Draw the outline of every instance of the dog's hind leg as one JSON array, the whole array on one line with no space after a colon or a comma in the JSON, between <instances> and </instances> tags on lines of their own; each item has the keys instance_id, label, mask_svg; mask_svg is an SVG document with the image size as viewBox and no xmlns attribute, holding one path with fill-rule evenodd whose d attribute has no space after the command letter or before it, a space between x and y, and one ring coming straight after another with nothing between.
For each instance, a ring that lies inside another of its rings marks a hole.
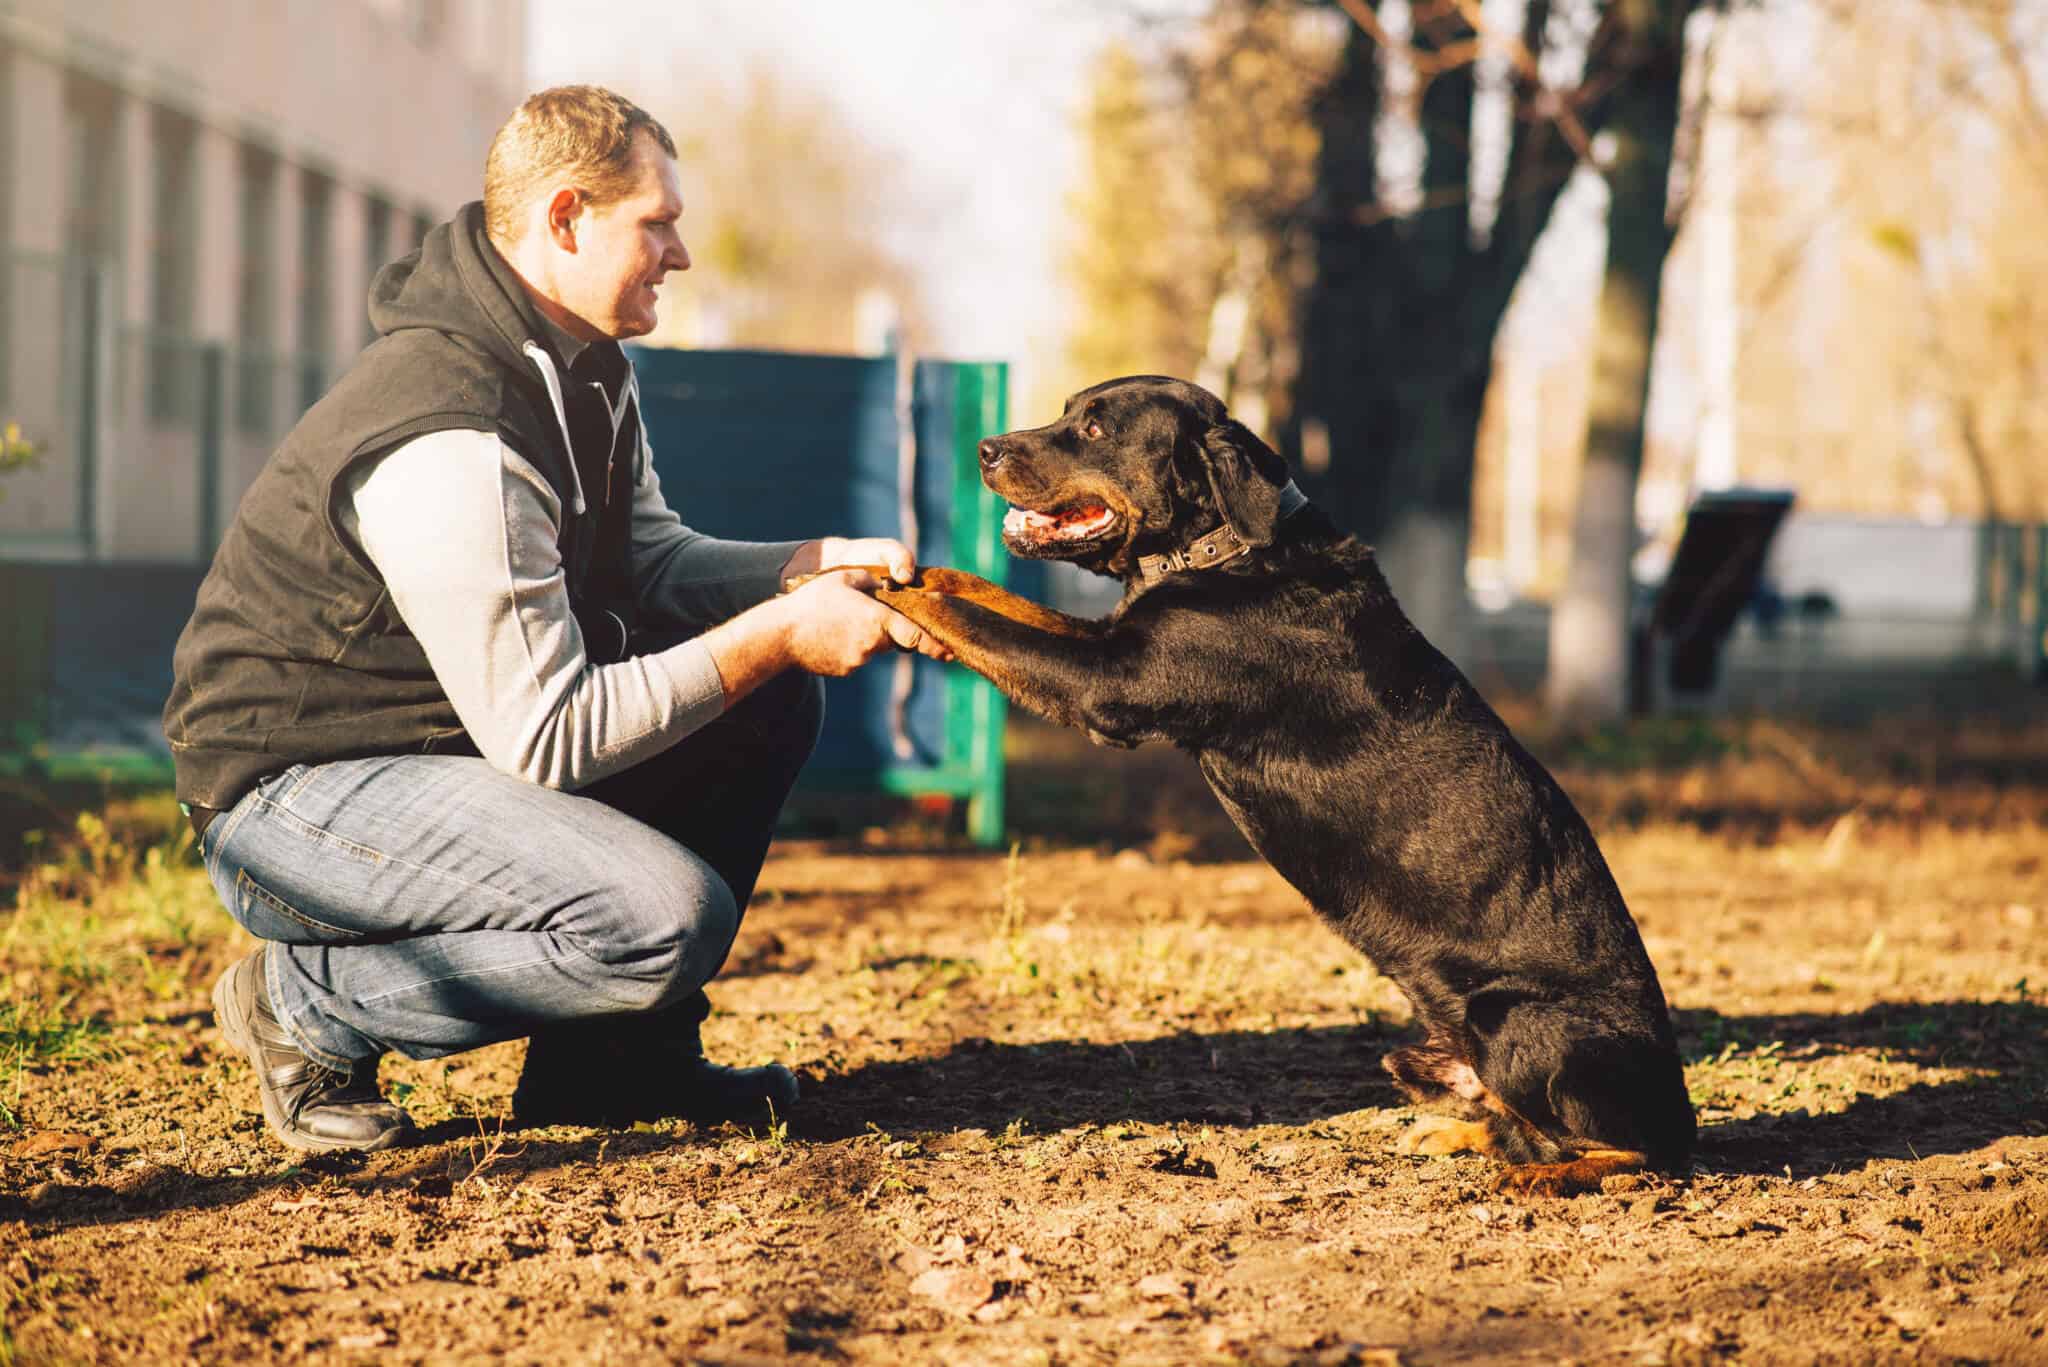
<instances>
[{"instance_id":1,"label":"dog's hind leg","mask_svg":"<svg viewBox=\"0 0 2048 1367\"><path fill-rule=\"evenodd\" d=\"M1396 1151L1404 1155L1439 1156L1465 1152L1492 1153L1494 1147L1492 1131L1488 1121L1459 1119L1438 1115L1422 1115L1400 1137L1396 1144Z\"/></svg>"},{"instance_id":2,"label":"dog's hind leg","mask_svg":"<svg viewBox=\"0 0 2048 1367\"><path fill-rule=\"evenodd\" d=\"M1694 1115L1675 1050L1662 1040L1647 1036L1554 1032L1549 1050L1533 1047L1545 1041L1546 1033L1527 1021L1518 1037L1517 1071L1489 1079L1508 1110L1523 1119L1532 1142L1525 1152L1503 1152L1513 1166L1497 1182L1501 1190L1543 1195L1566 1195L1597 1189L1606 1176L1635 1171L1682 1172L1689 1163L1694 1137Z\"/></svg>"},{"instance_id":3,"label":"dog's hind leg","mask_svg":"<svg viewBox=\"0 0 2048 1367\"><path fill-rule=\"evenodd\" d=\"M1422 1044L1395 1049L1384 1057L1381 1064L1399 1090L1415 1103L1451 1113L1447 1115L1423 1115L1397 1140L1396 1151L1408 1155L1446 1155L1464 1152L1492 1153L1496 1147L1492 1124L1485 1102L1485 1091L1475 1071L1445 1038L1433 1035Z\"/></svg>"}]
</instances>

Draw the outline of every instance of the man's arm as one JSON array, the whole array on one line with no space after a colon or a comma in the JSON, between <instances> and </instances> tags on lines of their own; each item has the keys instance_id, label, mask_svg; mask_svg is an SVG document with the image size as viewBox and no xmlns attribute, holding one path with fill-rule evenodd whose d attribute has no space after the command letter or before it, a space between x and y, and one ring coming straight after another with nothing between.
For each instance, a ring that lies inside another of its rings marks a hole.
<instances>
[{"instance_id":1,"label":"man's arm","mask_svg":"<svg viewBox=\"0 0 2048 1367\"><path fill-rule=\"evenodd\" d=\"M635 764L702 726L759 683L790 666L831 674L846 673L874 653L921 638L916 627L834 576L740 614L713 631L660 652L606 665L591 665L569 604L558 547L560 502L543 477L492 433L449 430L408 442L352 478L341 502L342 521L375 565L479 752L497 768L546 786L573 790Z\"/></svg>"},{"instance_id":2,"label":"man's arm","mask_svg":"<svg viewBox=\"0 0 2048 1367\"><path fill-rule=\"evenodd\" d=\"M779 595L786 580L844 566L884 566L898 582L907 582L915 573L915 558L901 542L884 538L855 539L832 537L800 542L748 542L715 538L689 528L666 502L650 460L635 488L631 524L635 590L644 620L657 629L690 630L722 621Z\"/></svg>"}]
</instances>

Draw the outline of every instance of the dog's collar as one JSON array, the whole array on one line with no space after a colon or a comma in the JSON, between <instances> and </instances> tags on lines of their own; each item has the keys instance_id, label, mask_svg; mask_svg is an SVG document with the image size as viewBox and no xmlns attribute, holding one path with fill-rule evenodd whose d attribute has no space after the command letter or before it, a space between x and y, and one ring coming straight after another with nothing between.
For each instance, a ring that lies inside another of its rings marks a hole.
<instances>
[{"instance_id":1,"label":"dog's collar","mask_svg":"<svg viewBox=\"0 0 2048 1367\"><path fill-rule=\"evenodd\" d=\"M1254 548L1240 537L1226 524L1184 546L1166 553L1138 557L1139 583L1149 587L1173 573L1213 568L1242 556ZM1279 518L1283 520L1307 505L1308 501L1291 480L1280 491Z\"/></svg>"}]
</instances>

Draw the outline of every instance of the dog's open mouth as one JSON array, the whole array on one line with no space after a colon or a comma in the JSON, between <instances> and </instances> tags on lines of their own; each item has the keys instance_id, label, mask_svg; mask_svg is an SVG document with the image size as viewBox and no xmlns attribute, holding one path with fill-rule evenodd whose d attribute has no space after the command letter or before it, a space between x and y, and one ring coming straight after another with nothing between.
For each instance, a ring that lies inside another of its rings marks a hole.
<instances>
[{"instance_id":1,"label":"dog's open mouth","mask_svg":"<svg viewBox=\"0 0 2048 1367\"><path fill-rule=\"evenodd\" d=\"M1091 540L1106 534L1117 524L1117 514L1104 504L1083 502L1050 512L1044 512L1013 506L1006 515L1003 526L1006 536L1022 542L1045 544Z\"/></svg>"}]
</instances>

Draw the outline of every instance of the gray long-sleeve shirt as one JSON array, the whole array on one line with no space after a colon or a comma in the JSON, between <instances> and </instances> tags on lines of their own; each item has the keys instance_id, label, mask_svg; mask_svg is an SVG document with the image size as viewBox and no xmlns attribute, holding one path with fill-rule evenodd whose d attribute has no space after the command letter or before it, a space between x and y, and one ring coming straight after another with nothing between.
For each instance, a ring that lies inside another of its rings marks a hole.
<instances>
[{"instance_id":1,"label":"gray long-sleeve shirt","mask_svg":"<svg viewBox=\"0 0 2048 1367\"><path fill-rule=\"evenodd\" d=\"M558 546L561 505L545 478L492 432L450 429L415 438L354 472L347 481L340 520L373 562L473 742L486 760L503 772L558 789L578 789L655 754L721 714L724 688L708 650L699 639L613 664L591 664L570 606ZM666 620L714 624L776 594L782 567L800 544L724 541L689 530L663 498L650 461L634 491L630 532L636 588L641 603Z\"/></svg>"}]
</instances>

